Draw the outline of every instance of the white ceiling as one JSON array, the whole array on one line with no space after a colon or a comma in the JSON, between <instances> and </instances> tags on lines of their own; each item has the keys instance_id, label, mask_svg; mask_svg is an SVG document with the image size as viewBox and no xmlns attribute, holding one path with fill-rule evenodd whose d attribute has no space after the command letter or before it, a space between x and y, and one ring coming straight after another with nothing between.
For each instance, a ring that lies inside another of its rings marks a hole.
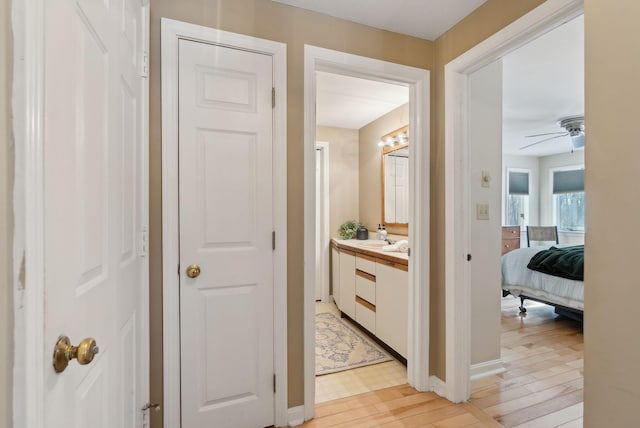
<instances>
[{"instance_id":1,"label":"white ceiling","mask_svg":"<svg viewBox=\"0 0 640 428\"><path fill-rule=\"evenodd\" d=\"M328 126L352 129L359 129L376 119L409 101L409 91L407 87L353 77L323 72L316 72L317 97L316 104L316 124L322 126Z\"/></svg>"},{"instance_id":2,"label":"white ceiling","mask_svg":"<svg viewBox=\"0 0 640 428\"><path fill-rule=\"evenodd\" d=\"M577 115L584 115L584 20L581 16L540 37L503 58L503 152L509 154L540 156L571 152L570 137L557 138L520 151L521 147L545 138L525 138L526 135L564 131L558 123L560 118ZM584 132L588 133L587 123Z\"/></svg>"},{"instance_id":3,"label":"white ceiling","mask_svg":"<svg viewBox=\"0 0 640 428\"><path fill-rule=\"evenodd\" d=\"M536 142L538 138L524 138L528 135L564 131L559 125L559 118L584 114L584 20L581 16L559 27L504 57L503 62L503 150L506 154L542 156L571 151L570 137L557 138L520 151L522 146ZM418 21L420 30L435 31L430 36L420 35L425 38L435 38L485 1L483 0L400 0L393 3L393 11L387 10L392 2L364 0L325 0L321 1L303 0L274 0L382 28L409 34L414 21ZM404 87L327 73L317 73L317 121L319 125L358 129L408 101L408 91ZM584 127L588 133L588 124Z\"/></svg>"},{"instance_id":4,"label":"white ceiling","mask_svg":"<svg viewBox=\"0 0 640 428\"><path fill-rule=\"evenodd\" d=\"M325 14L366 25L386 30L433 41L486 1L487 0L397 0L391 1L369 0L272 0L277 2Z\"/></svg>"}]
</instances>

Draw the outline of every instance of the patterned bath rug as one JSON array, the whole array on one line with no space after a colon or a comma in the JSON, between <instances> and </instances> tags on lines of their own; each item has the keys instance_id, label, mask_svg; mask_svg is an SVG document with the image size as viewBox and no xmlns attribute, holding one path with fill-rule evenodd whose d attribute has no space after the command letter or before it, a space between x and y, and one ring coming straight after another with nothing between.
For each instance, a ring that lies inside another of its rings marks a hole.
<instances>
[{"instance_id":1,"label":"patterned bath rug","mask_svg":"<svg viewBox=\"0 0 640 428\"><path fill-rule=\"evenodd\" d=\"M355 368L393 360L391 356L371 341L362 333L347 322L341 319L332 313L316 313L316 344L315 359L316 375L322 375Z\"/></svg>"}]
</instances>

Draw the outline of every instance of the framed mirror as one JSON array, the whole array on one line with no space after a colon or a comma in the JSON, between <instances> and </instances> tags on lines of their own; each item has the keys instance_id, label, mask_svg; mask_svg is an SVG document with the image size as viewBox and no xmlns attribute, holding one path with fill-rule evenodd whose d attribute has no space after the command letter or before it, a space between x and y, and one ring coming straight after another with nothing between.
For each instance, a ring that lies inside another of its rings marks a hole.
<instances>
[{"instance_id":1,"label":"framed mirror","mask_svg":"<svg viewBox=\"0 0 640 428\"><path fill-rule=\"evenodd\" d=\"M408 226L409 208L409 140L408 125L382 137L381 141L382 147L381 151L382 167L382 220L385 225L390 226Z\"/></svg>"}]
</instances>

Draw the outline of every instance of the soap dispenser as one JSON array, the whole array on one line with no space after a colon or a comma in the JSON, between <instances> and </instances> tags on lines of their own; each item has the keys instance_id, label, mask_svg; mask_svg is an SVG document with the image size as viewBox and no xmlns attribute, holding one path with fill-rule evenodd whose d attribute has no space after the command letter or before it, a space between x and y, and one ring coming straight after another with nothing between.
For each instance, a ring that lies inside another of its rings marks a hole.
<instances>
[{"instance_id":1,"label":"soap dispenser","mask_svg":"<svg viewBox=\"0 0 640 428\"><path fill-rule=\"evenodd\" d=\"M381 229L379 233L379 240L386 240L387 238L387 231L383 223L381 226Z\"/></svg>"}]
</instances>

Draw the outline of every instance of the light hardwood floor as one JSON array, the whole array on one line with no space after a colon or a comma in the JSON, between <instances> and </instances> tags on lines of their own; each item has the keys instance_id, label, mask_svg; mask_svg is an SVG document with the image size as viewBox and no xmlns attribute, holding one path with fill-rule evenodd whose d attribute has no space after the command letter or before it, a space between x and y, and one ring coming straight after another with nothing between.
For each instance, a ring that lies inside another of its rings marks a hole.
<instances>
[{"instance_id":1,"label":"light hardwood floor","mask_svg":"<svg viewBox=\"0 0 640 428\"><path fill-rule=\"evenodd\" d=\"M407 385L403 385L318 404L316 408L316 418L304 424L305 428L336 427L352 428L384 426L388 428L403 427L543 427L582 427L583 359L582 324L555 315L552 308L527 301L528 314L523 318L518 315L518 299L508 298L502 302L502 355L506 369L504 373L479 380L472 384L472 396L468 403L454 404L432 393L419 393Z\"/></svg>"}]
</instances>

